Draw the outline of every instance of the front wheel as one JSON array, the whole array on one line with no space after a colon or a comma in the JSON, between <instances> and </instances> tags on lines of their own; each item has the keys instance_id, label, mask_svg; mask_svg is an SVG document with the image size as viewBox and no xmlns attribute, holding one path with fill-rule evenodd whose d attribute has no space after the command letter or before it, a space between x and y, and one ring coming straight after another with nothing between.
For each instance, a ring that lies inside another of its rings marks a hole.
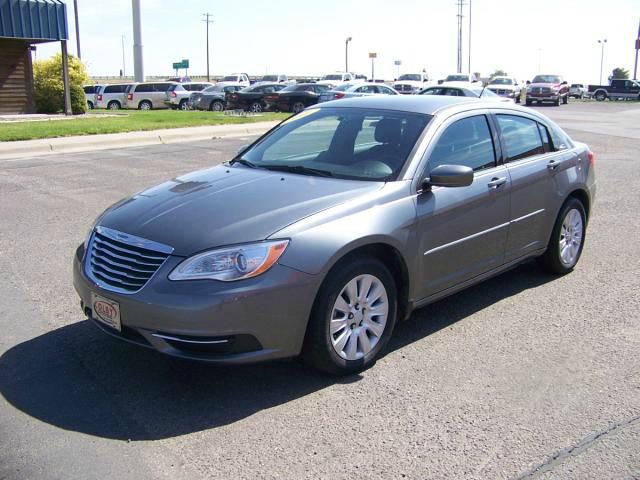
<instances>
[{"instance_id":1,"label":"front wheel","mask_svg":"<svg viewBox=\"0 0 640 480\"><path fill-rule=\"evenodd\" d=\"M364 257L355 257L350 262L333 269L323 284L314 303L305 339L302 356L304 361L314 367L329 373L339 375L354 373L366 369L373 364L391 336L396 322L397 312L397 292L394 279L385 265L376 259Z\"/></svg>"},{"instance_id":2,"label":"front wheel","mask_svg":"<svg viewBox=\"0 0 640 480\"><path fill-rule=\"evenodd\" d=\"M298 113L302 111L305 107L304 103L300 102L295 102L292 107L293 114L294 113Z\"/></svg>"},{"instance_id":3,"label":"front wheel","mask_svg":"<svg viewBox=\"0 0 640 480\"><path fill-rule=\"evenodd\" d=\"M584 244L586 229L586 214L583 203L575 198L570 198L562 207L554 225L550 241L544 254L540 257L540 261L544 268L552 273L559 274L566 274L573 270L581 255Z\"/></svg>"},{"instance_id":4,"label":"front wheel","mask_svg":"<svg viewBox=\"0 0 640 480\"><path fill-rule=\"evenodd\" d=\"M253 113L261 113L263 110L262 104L259 102L253 102L250 106L249 111Z\"/></svg>"},{"instance_id":5,"label":"front wheel","mask_svg":"<svg viewBox=\"0 0 640 480\"><path fill-rule=\"evenodd\" d=\"M564 105L568 104L568 95L565 95L562 100L563 104L566 104Z\"/></svg>"}]
</instances>

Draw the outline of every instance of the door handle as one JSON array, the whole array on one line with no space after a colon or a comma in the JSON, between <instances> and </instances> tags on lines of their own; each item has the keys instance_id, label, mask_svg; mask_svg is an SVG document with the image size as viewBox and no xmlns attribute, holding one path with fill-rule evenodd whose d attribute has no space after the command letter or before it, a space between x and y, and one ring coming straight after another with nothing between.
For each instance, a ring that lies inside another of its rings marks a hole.
<instances>
[{"instance_id":1,"label":"door handle","mask_svg":"<svg viewBox=\"0 0 640 480\"><path fill-rule=\"evenodd\" d=\"M553 171L554 170L560 166L560 162L559 162L555 160L551 160L547 163L547 167L548 169Z\"/></svg>"},{"instance_id":2,"label":"door handle","mask_svg":"<svg viewBox=\"0 0 640 480\"><path fill-rule=\"evenodd\" d=\"M496 178L498 177L494 178L487 184L488 188L496 189L507 182L507 178L505 177Z\"/></svg>"}]
</instances>

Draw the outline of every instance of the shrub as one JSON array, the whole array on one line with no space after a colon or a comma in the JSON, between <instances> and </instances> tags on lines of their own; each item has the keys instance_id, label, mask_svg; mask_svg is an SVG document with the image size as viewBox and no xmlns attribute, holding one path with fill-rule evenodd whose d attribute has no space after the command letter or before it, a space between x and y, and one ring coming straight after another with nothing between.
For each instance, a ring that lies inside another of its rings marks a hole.
<instances>
[{"instance_id":1,"label":"shrub","mask_svg":"<svg viewBox=\"0 0 640 480\"><path fill-rule=\"evenodd\" d=\"M60 53L50 58L34 62L34 84L36 109L38 113L57 113L64 110L64 90L62 66L62 57ZM71 100L71 106L73 114L85 113L87 108L82 85L89 79L84 66L80 60L70 54L68 57Z\"/></svg>"}]
</instances>

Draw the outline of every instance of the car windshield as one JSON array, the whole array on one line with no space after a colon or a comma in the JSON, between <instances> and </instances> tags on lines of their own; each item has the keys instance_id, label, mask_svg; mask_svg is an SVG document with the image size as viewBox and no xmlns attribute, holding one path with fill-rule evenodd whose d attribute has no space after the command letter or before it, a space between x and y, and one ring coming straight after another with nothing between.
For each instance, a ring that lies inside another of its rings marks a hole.
<instances>
[{"instance_id":1,"label":"car windshield","mask_svg":"<svg viewBox=\"0 0 640 480\"><path fill-rule=\"evenodd\" d=\"M408 81L421 81L421 76L418 74L402 74L398 79L398 81L403 81L401 80Z\"/></svg>"},{"instance_id":2,"label":"car windshield","mask_svg":"<svg viewBox=\"0 0 640 480\"><path fill-rule=\"evenodd\" d=\"M508 78L495 78L491 80L490 84L495 85L512 85L513 83L512 79Z\"/></svg>"},{"instance_id":3,"label":"car windshield","mask_svg":"<svg viewBox=\"0 0 640 480\"><path fill-rule=\"evenodd\" d=\"M396 179L421 133L432 117L423 114L362 108L313 108L287 120L234 161L248 166L302 174L371 181L390 181Z\"/></svg>"},{"instance_id":4,"label":"car windshield","mask_svg":"<svg viewBox=\"0 0 640 480\"><path fill-rule=\"evenodd\" d=\"M342 80L342 75L338 74L328 74L323 77L323 80Z\"/></svg>"},{"instance_id":5,"label":"car windshield","mask_svg":"<svg viewBox=\"0 0 640 480\"><path fill-rule=\"evenodd\" d=\"M215 92L219 92L223 90L224 86L220 85L215 85L209 87L204 90L203 89L203 93Z\"/></svg>"},{"instance_id":6,"label":"car windshield","mask_svg":"<svg viewBox=\"0 0 640 480\"><path fill-rule=\"evenodd\" d=\"M278 76L276 75L266 75L262 77L261 81L276 82L278 81Z\"/></svg>"},{"instance_id":7,"label":"car windshield","mask_svg":"<svg viewBox=\"0 0 640 480\"><path fill-rule=\"evenodd\" d=\"M449 75L446 77L446 81L462 81L467 82L470 80L469 79L468 75Z\"/></svg>"},{"instance_id":8,"label":"car windshield","mask_svg":"<svg viewBox=\"0 0 640 480\"><path fill-rule=\"evenodd\" d=\"M492 91L487 88L481 89L483 88L480 88L476 89L471 89L475 96L480 97L480 96L485 97L500 97L496 93Z\"/></svg>"},{"instance_id":9,"label":"car windshield","mask_svg":"<svg viewBox=\"0 0 640 480\"><path fill-rule=\"evenodd\" d=\"M222 81L237 81L238 79L238 77L234 75L230 76L227 76L223 77Z\"/></svg>"},{"instance_id":10,"label":"car windshield","mask_svg":"<svg viewBox=\"0 0 640 480\"><path fill-rule=\"evenodd\" d=\"M561 83L562 81L560 76L552 75L536 75L533 80L532 83Z\"/></svg>"},{"instance_id":11,"label":"car windshield","mask_svg":"<svg viewBox=\"0 0 640 480\"><path fill-rule=\"evenodd\" d=\"M352 87L354 85L350 84L341 84L331 89L334 91L345 91Z\"/></svg>"}]
</instances>

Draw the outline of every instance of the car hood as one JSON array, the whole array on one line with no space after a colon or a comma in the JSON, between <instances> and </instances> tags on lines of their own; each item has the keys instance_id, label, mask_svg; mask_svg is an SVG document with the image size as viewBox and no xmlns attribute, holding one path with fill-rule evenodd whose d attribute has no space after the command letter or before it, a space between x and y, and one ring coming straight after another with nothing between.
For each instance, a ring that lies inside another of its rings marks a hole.
<instances>
[{"instance_id":1,"label":"car hood","mask_svg":"<svg viewBox=\"0 0 640 480\"><path fill-rule=\"evenodd\" d=\"M277 231L309 216L381 188L385 183L345 180L293 174L236 166L220 166L179 177L120 201L108 209L99 219L98 225L172 246L176 255L186 256L217 246L264 240Z\"/></svg>"},{"instance_id":2,"label":"car hood","mask_svg":"<svg viewBox=\"0 0 640 480\"><path fill-rule=\"evenodd\" d=\"M531 83L528 88L536 88L540 87L545 88L543 87L550 88L559 88L563 85L560 83Z\"/></svg>"}]
</instances>

